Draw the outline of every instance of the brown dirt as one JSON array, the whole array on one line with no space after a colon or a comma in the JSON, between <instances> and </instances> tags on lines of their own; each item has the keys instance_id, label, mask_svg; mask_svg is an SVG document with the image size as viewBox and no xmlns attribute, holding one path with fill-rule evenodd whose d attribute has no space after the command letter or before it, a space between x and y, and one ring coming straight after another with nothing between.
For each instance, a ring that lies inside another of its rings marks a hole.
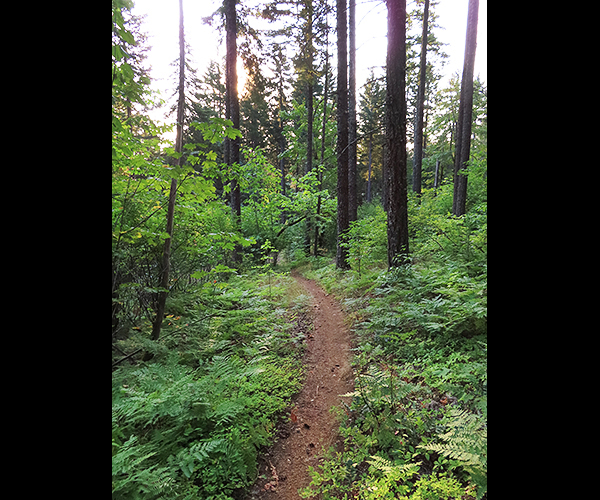
<instances>
[{"instance_id":1,"label":"brown dirt","mask_svg":"<svg viewBox=\"0 0 600 500\"><path fill-rule=\"evenodd\" d=\"M351 334L344 322L344 314L336 300L331 297L316 283L292 272L293 276L313 298L312 309L314 313L313 330L307 332L305 363L306 377L303 388L294 399L289 416L279 425L278 440L263 457L259 472L259 476L247 500L300 500L298 490L310 484L309 466L317 467L323 455L331 446L341 446L338 430L339 424L334 414L329 411L334 406L342 407L342 400L349 402L349 398L342 398L341 395L353 391L354 385L351 364Z\"/></svg>"}]
</instances>

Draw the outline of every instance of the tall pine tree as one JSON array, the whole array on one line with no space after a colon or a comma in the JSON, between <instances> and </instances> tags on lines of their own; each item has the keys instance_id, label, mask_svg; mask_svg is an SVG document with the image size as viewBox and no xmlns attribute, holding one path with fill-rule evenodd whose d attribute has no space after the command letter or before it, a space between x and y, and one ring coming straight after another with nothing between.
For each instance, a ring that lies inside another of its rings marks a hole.
<instances>
[{"instance_id":1,"label":"tall pine tree","mask_svg":"<svg viewBox=\"0 0 600 500\"><path fill-rule=\"evenodd\" d=\"M469 0L465 52L460 94L459 112L458 117L456 140L454 171L454 192L452 213L457 216L461 216L466 213L467 180L465 173L470 154L473 98L473 80L476 46L479 0Z\"/></svg>"},{"instance_id":2,"label":"tall pine tree","mask_svg":"<svg viewBox=\"0 0 600 500\"><path fill-rule=\"evenodd\" d=\"M347 246L343 245L349 227L348 198L348 101L347 74L347 27L346 0L337 0L337 43L338 61L337 84L337 140L336 144L337 166L337 238L336 267L342 269L349 269Z\"/></svg>"},{"instance_id":3,"label":"tall pine tree","mask_svg":"<svg viewBox=\"0 0 600 500\"><path fill-rule=\"evenodd\" d=\"M225 0L224 5L225 9L226 35L226 110L227 116L233 123L233 128L240 129L240 109L238 93L237 62L237 27L236 0ZM231 182L231 205L236 227L239 229L241 225L241 193L239 185L235 177ZM227 163L230 168L234 165L240 163L240 137L233 139L228 139L228 144L226 156ZM242 259L240 246L236 245L233 254L233 259L235 263L240 264Z\"/></svg>"},{"instance_id":4,"label":"tall pine tree","mask_svg":"<svg viewBox=\"0 0 600 500\"><path fill-rule=\"evenodd\" d=\"M416 121L414 137L414 153L413 176L413 191L419 195L421 194L422 174L423 144L423 125L425 96L426 78L426 58L427 50L428 28L429 0L425 0L423 19L419 73L419 81L416 111Z\"/></svg>"},{"instance_id":5,"label":"tall pine tree","mask_svg":"<svg viewBox=\"0 0 600 500\"><path fill-rule=\"evenodd\" d=\"M387 85L386 98L386 132L387 154L385 162L385 168L387 172L387 180L388 198L387 205L388 267L404 264L409 251L408 227L407 192L406 117L405 81L406 67L406 0L387 0L388 22L388 42L386 64L386 81Z\"/></svg>"},{"instance_id":6,"label":"tall pine tree","mask_svg":"<svg viewBox=\"0 0 600 500\"><path fill-rule=\"evenodd\" d=\"M349 76L348 83L349 87L348 91L349 113L349 136L348 153L349 163L348 167L349 179L349 222L357 220L358 199L357 180L357 130L356 107L356 5L356 0L349 0Z\"/></svg>"}]
</instances>

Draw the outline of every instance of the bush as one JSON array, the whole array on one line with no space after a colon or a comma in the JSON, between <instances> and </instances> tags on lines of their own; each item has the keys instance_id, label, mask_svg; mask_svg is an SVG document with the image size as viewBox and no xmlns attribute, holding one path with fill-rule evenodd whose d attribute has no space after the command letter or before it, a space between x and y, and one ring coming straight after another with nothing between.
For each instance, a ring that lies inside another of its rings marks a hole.
<instances>
[{"instance_id":1,"label":"bush","mask_svg":"<svg viewBox=\"0 0 600 500\"><path fill-rule=\"evenodd\" d=\"M359 219L351 222L346 245L349 251L350 267L360 275L367 267L372 266L387 259L387 216L381 205L372 203L362 207L359 215Z\"/></svg>"}]
</instances>

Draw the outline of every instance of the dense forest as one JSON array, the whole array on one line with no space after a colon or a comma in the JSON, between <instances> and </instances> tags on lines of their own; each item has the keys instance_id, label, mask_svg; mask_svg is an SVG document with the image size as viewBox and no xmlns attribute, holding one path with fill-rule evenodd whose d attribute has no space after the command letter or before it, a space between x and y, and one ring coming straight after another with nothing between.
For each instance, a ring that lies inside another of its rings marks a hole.
<instances>
[{"instance_id":1,"label":"dense forest","mask_svg":"<svg viewBox=\"0 0 600 500\"><path fill-rule=\"evenodd\" d=\"M353 338L352 371L354 389L334 411L339 421L339 445L326 450L296 498L349 499L487 499L487 87L474 74L479 0L469 0L463 71L442 84L441 69L447 56L437 36L436 0L387 0L387 55L385 69L372 71L365 84L356 89L356 0L224 0L209 19L186 19L182 1L172 3L179 13L179 54L174 54L175 82L171 123L158 123L149 117L161 101L152 89L146 58L149 45L142 18L132 15L133 0L112 0L112 499L249 499L266 451L280 438L280 423L290 419L290 405L306 377L304 357L312 330L311 299L295 278L298 274L315 282L340 303ZM213 60L203 75L190 65L186 32L203 22L220 27L226 49L224 60ZM238 59L248 73L244 89L238 89Z\"/></svg>"}]
</instances>

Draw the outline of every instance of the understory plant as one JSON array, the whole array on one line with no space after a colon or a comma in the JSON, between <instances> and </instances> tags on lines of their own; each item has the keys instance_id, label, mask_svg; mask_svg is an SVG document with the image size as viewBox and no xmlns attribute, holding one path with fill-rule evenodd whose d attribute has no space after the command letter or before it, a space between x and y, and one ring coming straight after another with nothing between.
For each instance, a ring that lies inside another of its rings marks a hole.
<instances>
[{"instance_id":1,"label":"understory plant","mask_svg":"<svg viewBox=\"0 0 600 500\"><path fill-rule=\"evenodd\" d=\"M142 337L150 331L142 329L127 342L139 341L155 354L152 362L129 365L124 362L113 371L112 464L112 499L192 498L230 500L248 487L256 478L258 454L272 441L276 421L301 383L302 334L294 330L294 317L299 311L288 308L290 299L287 291L292 279L281 276L271 277L271 283L254 275L246 278L235 277L214 290L200 285L194 299L180 305L182 317L171 315L165 326L163 340L156 343Z\"/></svg>"},{"instance_id":2,"label":"understory plant","mask_svg":"<svg viewBox=\"0 0 600 500\"><path fill-rule=\"evenodd\" d=\"M363 281L357 270L342 272L335 269L334 264L313 268L310 275L340 299L348 314L357 337L355 362L355 390L349 394L340 431L344 439L344 451L331 452L321 466L312 470L312 483L302 492L303 498L392 499L482 499L487 492L487 264L479 255L456 252L454 247L432 253L427 246L415 244L417 249L408 265L381 271L376 265L361 268L361 275L370 277Z\"/></svg>"}]
</instances>

